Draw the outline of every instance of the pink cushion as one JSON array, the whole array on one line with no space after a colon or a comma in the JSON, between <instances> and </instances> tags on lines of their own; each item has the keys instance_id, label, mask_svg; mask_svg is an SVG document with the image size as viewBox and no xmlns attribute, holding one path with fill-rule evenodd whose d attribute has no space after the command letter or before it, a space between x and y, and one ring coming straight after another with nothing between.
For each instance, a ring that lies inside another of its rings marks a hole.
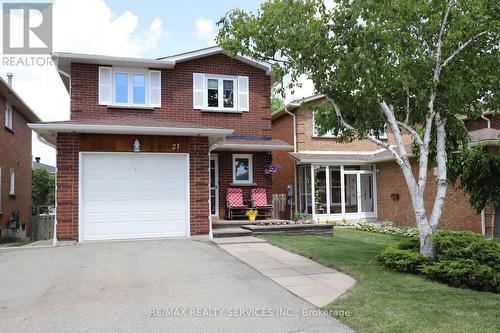
<instances>
[{"instance_id":1,"label":"pink cushion","mask_svg":"<svg viewBox=\"0 0 500 333\"><path fill-rule=\"evenodd\" d=\"M252 200L254 207L267 207L271 206L268 203L267 197L267 193L266 189L262 188L255 188L257 189L252 189L251 193L252 195Z\"/></svg>"},{"instance_id":2,"label":"pink cushion","mask_svg":"<svg viewBox=\"0 0 500 333\"><path fill-rule=\"evenodd\" d=\"M227 198L228 206L236 208L237 207L245 207L244 203L243 202L243 194L241 189L239 188L228 188L227 191Z\"/></svg>"}]
</instances>

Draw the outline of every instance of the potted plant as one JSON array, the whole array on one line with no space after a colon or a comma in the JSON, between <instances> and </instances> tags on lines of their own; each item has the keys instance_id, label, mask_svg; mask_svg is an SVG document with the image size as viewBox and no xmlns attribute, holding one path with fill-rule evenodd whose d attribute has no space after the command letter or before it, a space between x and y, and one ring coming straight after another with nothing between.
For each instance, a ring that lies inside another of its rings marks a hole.
<instances>
[{"instance_id":1,"label":"potted plant","mask_svg":"<svg viewBox=\"0 0 500 333\"><path fill-rule=\"evenodd\" d=\"M257 210L253 209L249 209L251 210L247 210L246 215L248 217L249 221L255 221L256 217L258 214Z\"/></svg>"}]
</instances>

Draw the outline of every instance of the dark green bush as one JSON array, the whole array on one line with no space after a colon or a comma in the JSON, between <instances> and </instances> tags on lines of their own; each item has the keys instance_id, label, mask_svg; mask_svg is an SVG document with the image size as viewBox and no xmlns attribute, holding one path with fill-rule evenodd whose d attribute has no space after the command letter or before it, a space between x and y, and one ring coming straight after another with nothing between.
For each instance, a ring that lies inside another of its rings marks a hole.
<instances>
[{"instance_id":1,"label":"dark green bush","mask_svg":"<svg viewBox=\"0 0 500 333\"><path fill-rule=\"evenodd\" d=\"M443 282L456 287L468 288L483 291L500 292L500 243L495 241L486 239L480 235L469 232L459 232L441 231L431 239L436 244L436 256L432 262L419 254L419 238L408 238L401 241L397 248L391 247L383 251L377 258L383 266L400 272L421 273L431 279Z\"/></svg>"},{"instance_id":2,"label":"dark green bush","mask_svg":"<svg viewBox=\"0 0 500 333\"><path fill-rule=\"evenodd\" d=\"M455 260L446 260L436 261L423 266L420 271L428 277L434 280L438 280L456 287L468 288L483 291L499 292L500 290L499 272L494 270L492 267L482 264L475 260L469 259L457 259Z\"/></svg>"},{"instance_id":3,"label":"dark green bush","mask_svg":"<svg viewBox=\"0 0 500 333\"><path fill-rule=\"evenodd\" d=\"M388 247L377 256L377 260L385 267L401 272L418 273L422 265L426 263L427 259L419 253L419 252L407 249L401 249L394 247Z\"/></svg>"},{"instance_id":4,"label":"dark green bush","mask_svg":"<svg viewBox=\"0 0 500 333\"><path fill-rule=\"evenodd\" d=\"M413 237L409 238L407 238L402 240L398 245L397 247L402 250L408 250L417 251L417 253L420 249L420 243L419 238Z\"/></svg>"},{"instance_id":5,"label":"dark green bush","mask_svg":"<svg viewBox=\"0 0 500 333\"><path fill-rule=\"evenodd\" d=\"M436 245L436 261L448 260L467 259L475 260L480 263L488 266L496 270L500 270L500 243L486 239L481 235L475 234L471 232L460 232L441 231L437 235L433 236L432 240Z\"/></svg>"}]
</instances>

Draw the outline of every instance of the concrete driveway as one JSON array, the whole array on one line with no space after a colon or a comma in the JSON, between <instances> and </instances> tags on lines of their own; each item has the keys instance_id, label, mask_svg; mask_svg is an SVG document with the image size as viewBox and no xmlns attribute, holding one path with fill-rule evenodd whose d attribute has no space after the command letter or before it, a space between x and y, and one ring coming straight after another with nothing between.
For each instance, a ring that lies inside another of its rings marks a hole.
<instances>
[{"instance_id":1,"label":"concrete driveway","mask_svg":"<svg viewBox=\"0 0 500 333\"><path fill-rule=\"evenodd\" d=\"M198 242L187 240L153 240L101 243L90 243L52 248L33 248L10 250L0 250L0 332L35 331L40 332L81 331L93 332L97 331L228 332L353 332L332 317L318 313L313 306L293 295L277 284L211 243Z\"/></svg>"}]
</instances>

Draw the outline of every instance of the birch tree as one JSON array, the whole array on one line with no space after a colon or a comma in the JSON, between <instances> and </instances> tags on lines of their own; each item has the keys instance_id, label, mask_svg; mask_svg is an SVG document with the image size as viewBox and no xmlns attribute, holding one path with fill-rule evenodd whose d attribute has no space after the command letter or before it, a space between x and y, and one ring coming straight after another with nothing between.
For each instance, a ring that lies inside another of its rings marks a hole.
<instances>
[{"instance_id":1,"label":"birch tree","mask_svg":"<svg viewBox=\"0 0 500 333\"><path fill-rule=\"evenodd\" d=\"M419 229L421 254L433 258L434 248L430 237L437 232L447 192L447 156L453 142L466 142L467 138L458 115L474 116L486 109L497 109L499 74L499 23L500 3L494 0L347 0L327 3L317 0L273 0L262 4L256 13L234 9L219 21L218 43L232 55L241 54L272 63L277 82L289 82L278 87L282 90L299 85L299 77L304 74L312 81L317 92L326 95L325 102L316 108L320 132L333 131L341 134L342 140L366 139L389 152L400 167L410 193L416 224ZM437 190L432 206L426 206L424 199L429 167L436 165L436 181ZM410 135L419 159L412 161L410 148L404 142L404 135ZM377 135L386 126L395 144L380 139Z\"/></svg>"}]
</instances>

